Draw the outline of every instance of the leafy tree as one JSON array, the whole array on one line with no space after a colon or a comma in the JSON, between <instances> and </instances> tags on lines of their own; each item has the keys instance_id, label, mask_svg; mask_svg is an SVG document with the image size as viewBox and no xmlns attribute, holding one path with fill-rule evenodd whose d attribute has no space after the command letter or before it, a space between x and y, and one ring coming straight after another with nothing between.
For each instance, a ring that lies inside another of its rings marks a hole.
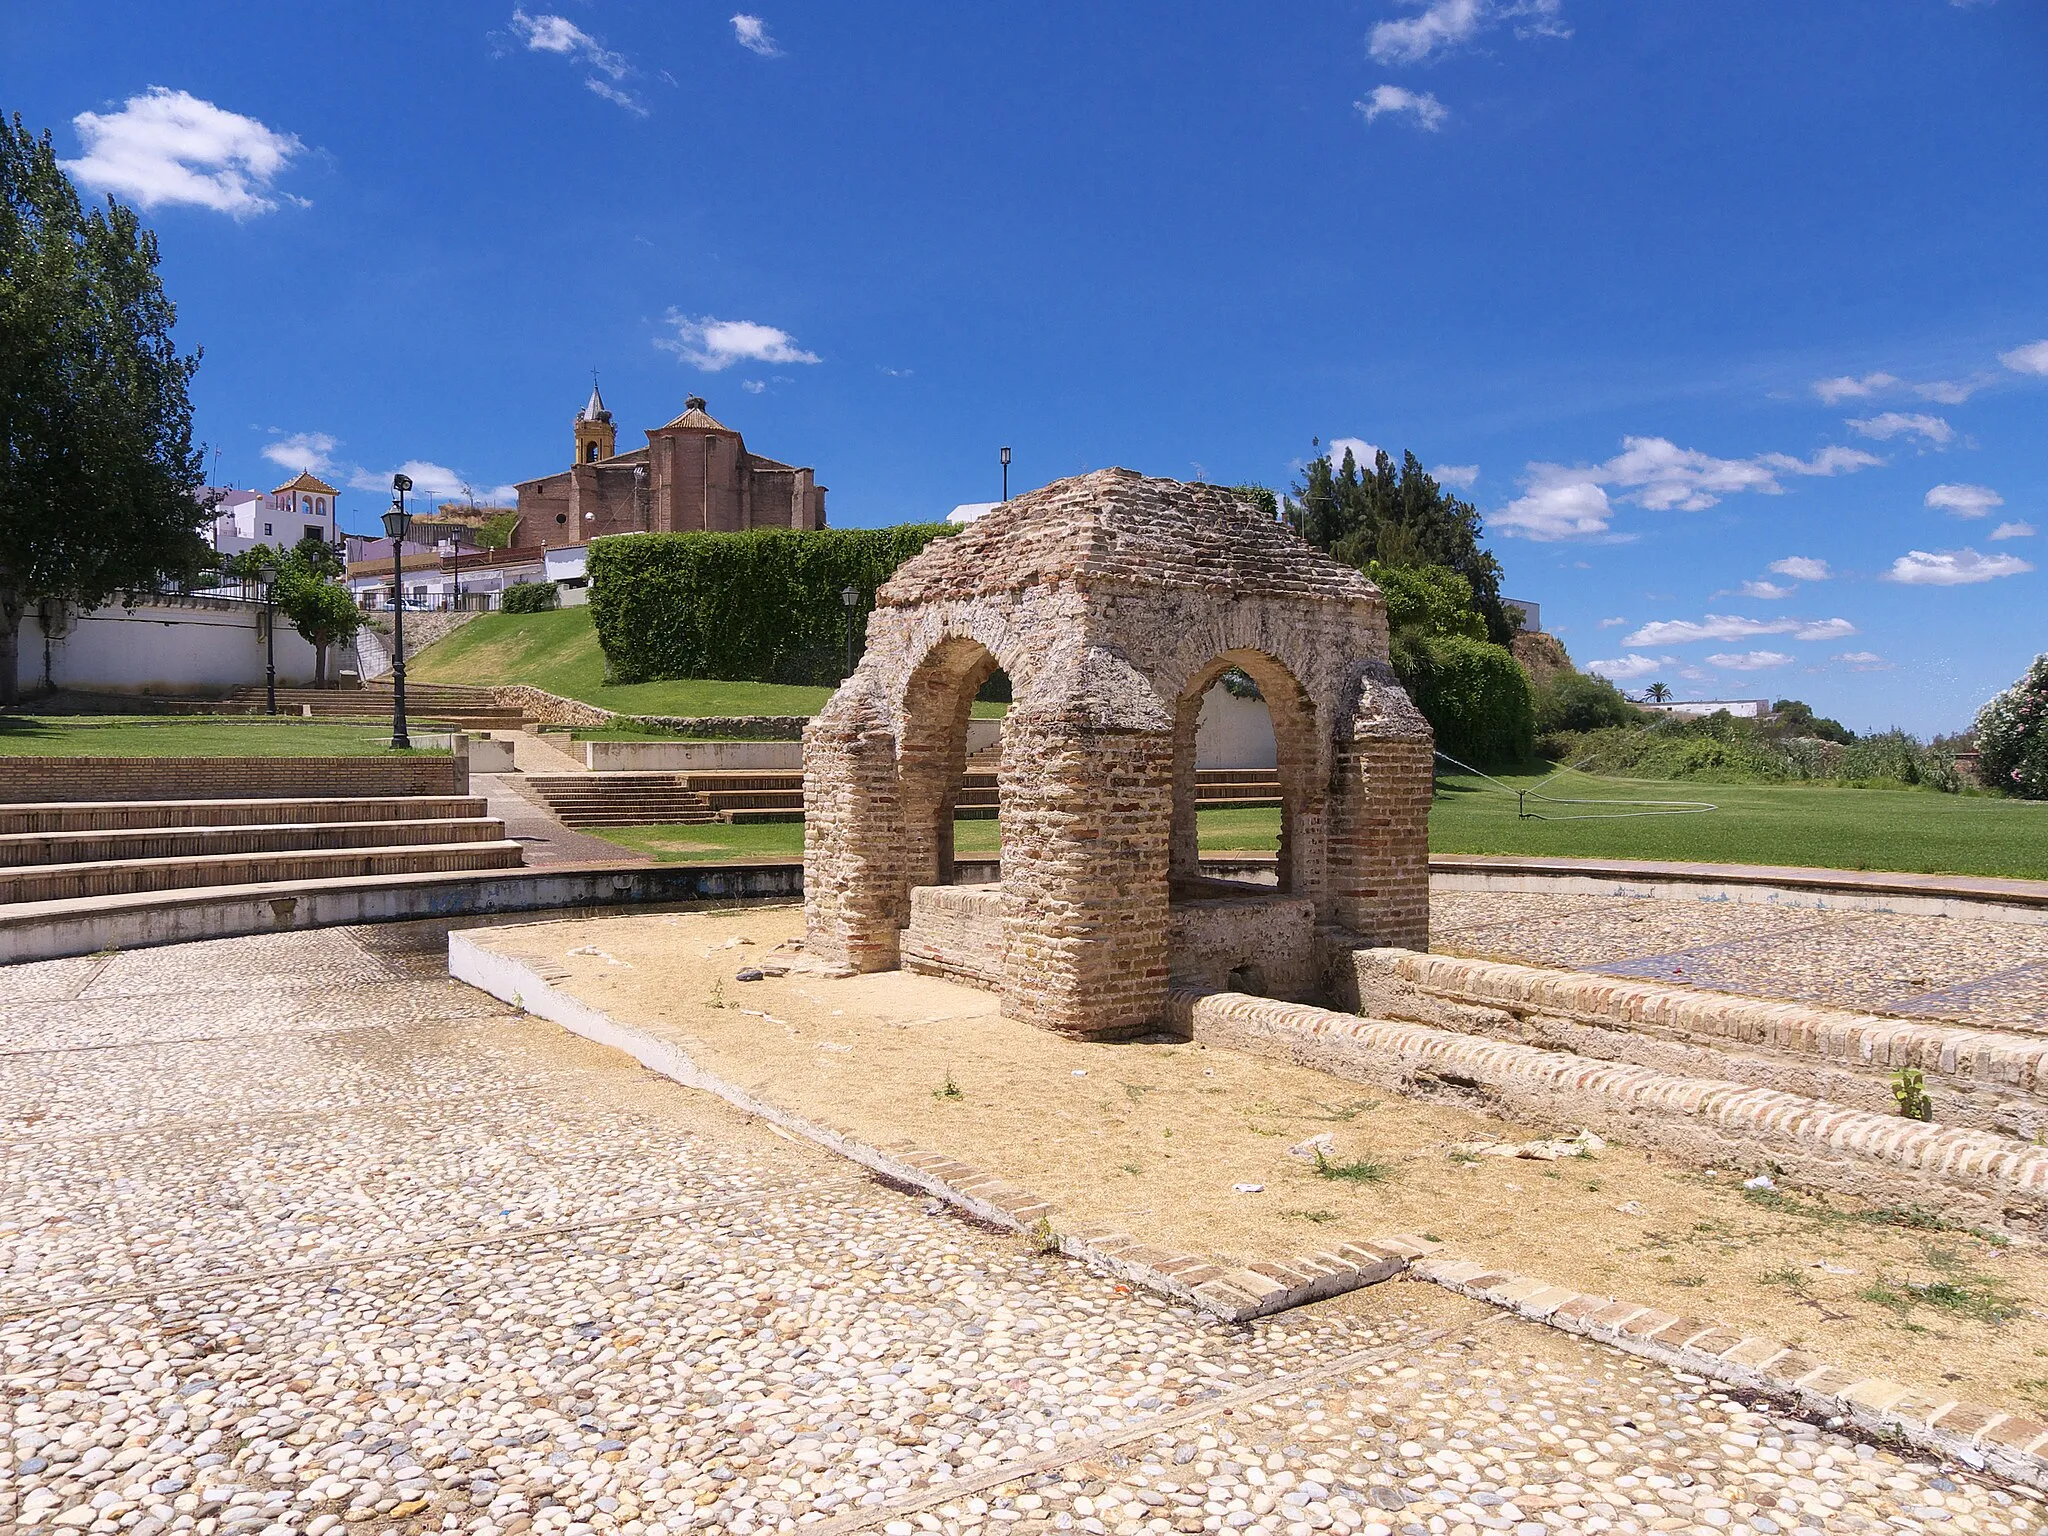
<instances>
[{"instance_id":1,"label":"leafy tree","mask_svg":"<svg viewBox=\"0 0 2048 1536\"><path fill-rule=\"evenodd\" d=\"M1410 567L1390 566L1374 560L1364 572L1379 587L1387 602L1390 631L1397 633L1414 631L1433 636L1458 635L1481 641L1488 639L1486 620L1476 607L1472 587L1467 577L1445 566L1427 565Z\"/></svg>"},{"instance_id":2,"label":"leafy tree","mask_svg":"<svg viewBox=\"0 0 2048 1536\"><path fill-rule=\"evenodd\" d=\"M1231 487L1242 499L1252 504L1270 518L1278 518L1279 508L1275 492L1270 487L1256 483L1244 483Z\"/></svg>"},{"instance_id":3,"label":"leafy tree","mask_svg":"<svg viewBox=\"0 0 2048 1536\"><path fill-rule=\"evenodd\" d=\"M1535 690L1536 730L1545 734L1561 731L1581 732L1636 724L1642 715L1608 679L1564 669L1552 674Z\"/></svg>"},{"instance_id":4,"label":"leafy tree","mask_svg":"<svg viewBox=\"0 0 2048 1536\"><path fill-rule=\"evenodd\" d=\"M171 337L176 312L159 283L157 242L131 211L112 201L88 212L56 161L50 138L31 134L17 117L0 120L0 705L18 701L19 624L29 606L51 598L95 608L122 590L151 590L195 576L209 556L201 532L211 513L194 497L203 477L203 458L192 437L188 387L199 357L180 355Z\"/></svg>"},{"instance_id":5,"label":"leafy tree","mask_svg":"<svg viewBox=\"0 0 2048 1536\"><path fill-rule=\"evenodd\" d=\"M1405 689L1434 728L1438 751L1476 767L1526 762L1534 753L1535 712L1529 676L1506 648L1460 634L1436 636L1410 630L1395 637L1393 663Z\"/></svg>"},{"instance_id":6,"label":"leafy tree","mask_svg":"<svg viewBox=\"0 0 2048 1536\"><path fill-rule=\"evenodd\" d=\"M1651 683L1645 691L1645 698L1651 702L1660 703L1668 701L1671 697L1672 691L1669 686L1660 681Z\"/></svg>"},{"instance_id":7,"label":"leafy tree","mask_svg":"<svg viewBox=\"0 0 2048 1536\"><path fill-rule=\"evenodd\" d=\"M1856 740L1855 733L1833 718L1816 716L1810 705L1798 700L1782 699L1773 703L1772 710L1777 734L1794 737L1810 737L1846 745Z\"/></svg>"},{"instance_id":8,"label":"leafy tree","mask_svg":"<svg viewBox=\"0 0 2048 1536\"><path fill-rule=\"evenodd\" d=\"M2037 657L2022 678L1987 703L1976 717L1975 730L1980 755L1979 777L1984 786L2029 799L2048 799L2048 653Z\"/></svg>"},{"instance_id":9,"label":"leafy tree","mask_svg":"<svg viewBox=\"0 0 2048 1536\"><path fill-rule=\"evenodd\" d=\"M312 537L288 549L260 545L222 564L228 574L251 580L267 567L276 572L271 596L280 615L316 649L315 687L327 687L328 648L351 640L365 621L353 595L340 580L346 569L334 546Z\"/></svg>"},{"instance_id":10,"label":"leafy tree","mask_svg":"<svg viewBox=\"0 0 2048 1536\"><path fill-rule=\"evenodd\" d=\"M552 611L559 606L559 594L557 584L551 581L514 583L504 589L501 599L501 611L508 613L534 613Z\"/></svg>"},{"instance_id":11,"label":"leafy tree","mask_svg":"<svg viewBox=\"0 0 2048 1536\"><path fill-rule=\"evenodd\" d=\"M1379 451L1370 470L1361 468L1349 448L1335 465L1327 454L1310 462L1284 505L1285 517L1309 543L1362 570L1375 561L1388 567L1444 566L1466 578L1490 639L1505 646L1516 628L1500 599L1500 565L1480 542L1484 524L1475 506L1447 493L1426 471L1412 452L1405 453L1398 471L1388 453Z\"/></svg>"}]
</instances>

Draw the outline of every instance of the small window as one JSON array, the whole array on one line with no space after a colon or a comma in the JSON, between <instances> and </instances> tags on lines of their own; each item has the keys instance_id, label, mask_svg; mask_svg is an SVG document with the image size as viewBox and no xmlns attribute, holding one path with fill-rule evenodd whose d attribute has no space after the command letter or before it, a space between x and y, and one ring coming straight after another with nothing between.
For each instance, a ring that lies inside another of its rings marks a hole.
<instances>
[{"instance_id":1,"label":"small window","mask_svg":"<svg viewBox=\"0 0 2048 1536\"><path fill-rule=\"evenodd\" d=\"M270 522L263 523L263 532L265 537L272 537L273 528Z\"/></svg>"}]
</instances>

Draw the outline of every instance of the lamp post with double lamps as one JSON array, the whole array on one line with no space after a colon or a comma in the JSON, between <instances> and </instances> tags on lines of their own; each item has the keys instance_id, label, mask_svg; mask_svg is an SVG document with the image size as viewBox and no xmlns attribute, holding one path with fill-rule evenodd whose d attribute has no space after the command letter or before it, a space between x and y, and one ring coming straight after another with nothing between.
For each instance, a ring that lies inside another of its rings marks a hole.
<instances>
[{"instance_id":1,"label":"lamp post with double lamps","mask_svg":"<svg viewBox=\"0 0 2048 1536\"><path fill-rule=\"evenodd\" d=\"M854 624L855 612L860 596L858 589L848 584L840 594L846 613L846 659L844 676L850 676L855 667L855 633Z\"/></svg>"},{"instance_id":2,"label":"lamp post with double lamps","mask_svg":"<svg viewBox=\"0 0 2048 1536\"><path fill-rule=\"evenodd\" d=\"M274 717L277 713L275 663L274 655L275 603L275 587L278 571L273 564L267 562L256 572L263 589L264 600L266 651L266 692L267 714Z\"/></svg>"},{"instance_id":3,"label":"lamp post with double lamps","mask_svg":"<svg viewBox=\"0 0 2048 1536\"><path fill-rule=\"evenodd\" d=\"M404 504L405 493L414 487L411 478L399 472L393 476L394 500L392 507L382 517L383 526L393 545L394 575L393 589L394 707L392 748L409 750L411 745L407 730L405 699L405 659L403 629L404 594L403 589L402 548L412 519Z\"/></svg>"}]
</instances>

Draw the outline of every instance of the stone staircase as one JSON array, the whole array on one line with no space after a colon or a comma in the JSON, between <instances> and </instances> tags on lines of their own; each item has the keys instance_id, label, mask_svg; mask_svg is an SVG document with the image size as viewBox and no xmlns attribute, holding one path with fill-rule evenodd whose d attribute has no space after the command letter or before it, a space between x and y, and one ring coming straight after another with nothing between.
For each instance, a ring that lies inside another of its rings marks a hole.
<instances>
[{"instance_id":1,"label":"stone staircase","mask_svg":"<svg viewBox=\"0 0 2048 1536\"><path fill-rule=\"evenodd\" d=\"M527 774L522 779L524 788L542 803L556 819L571 829L665 824L705 824L722 819L707 797L691 786L692 775L680 772L626 772Z\"/></svg>"},{"instance_id":2,"label":"stone staircase","mask_svg":"<svg viewBox=\"0 0 2048 1536\"><path fill-rule=\"evenodd\" d=\"M499 705L493 688L409 682L406 690L408 725L439 725L474 731L518 731L525 721L519 707ZM374 682L348 689L278 688L277 703L279 714L337 721L375 723L389 722L393 708L393 687L387 682ZM238 688L228 697L229 708L260 713L267 709L267 692L261 685Z\"/></svg>"},{"instance_id":3,"label":"stone staircase","mask_svg":"<svg viewBox=\"0 0 2048 1536\"><path fill-rule=\"evenodd\" d=\"M765 771L691 772L608 771L592 773L528 774L524 785L559 821L572 828L722 821L733 824L802 821L804 812L802 773ZM1199 770L1197 804L1206 809L1279 806L1279 786L1272 770ZM997 774L992 767L969 767L955 808L959 819L995 819L999 803Z\"/></svg>"},{"instance_id":4,"label":"stone staircase","mask_svg":"<svg viewBox=\"0 0 2048 1536\"><path fill-rule=\"evenodd\" d=\"M506 837L502 822L485 814L485 800L463 796L40 803L0 806L0 906L208 887L520 867L524 861L520 844Z\"/></svg>"}]
</instances>

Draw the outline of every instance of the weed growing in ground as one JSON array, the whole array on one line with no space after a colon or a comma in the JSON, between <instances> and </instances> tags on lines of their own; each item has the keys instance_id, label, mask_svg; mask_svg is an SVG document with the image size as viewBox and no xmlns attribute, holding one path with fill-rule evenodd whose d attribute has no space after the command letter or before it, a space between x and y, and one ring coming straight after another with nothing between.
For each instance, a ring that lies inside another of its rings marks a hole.
<instances>
[{"instance_id":1,"label":"weed growing in ground","mask_svg":"<svg viewBox=\"0 0 2048 1536\"><path fill-rule=\"evenodd\" d=\"M1135 1177L1143 1172L1142 1166L1136 1162L1127 1162L1121 1165L1124 1172Z\"/></svg>"},{"instance_id":2,"label":"weed growing in ground","mask_svg":"<svg viewBox=\"0 0 2048 1536\"><path fill-rule=\"evenodd\" d=\"M723 1010L730 1006L724 994L722 978L714 980L710 997L706 1001L706 1007L717 1010Z\"/></svg>"},{"instance_id":3,"label":"weed growing in ground","mask_svg":"<svg viewBox=\"0 0 2048 1536\"><path fill-rule=\"evenodd\" d=\"M1918 1307L1927 1306L1961 1319L1996 1327L2025 1312L2023 1303L2008 1292L2002 1279L1973 1270L1961 1256L1950 1250L1929 1247L1926 1252L1927 1263L1944 1277L1930 1282L1899 1282L1883 1276L1859 1292L1859 1298L1893 1311L1903 1321L1909 1321Z\"/></svg>"},{"instance_id":4,"label":"weed growing in ground","mask_svg":"<svg viewBox=\"0 0 2048 1536\"><path fill-rule=\"evenodd\" d=\"M1933 1113L1932 1101L1926 1092L1923 1073L1918 1068L1904 1067L1893 1075L1890 1085L1892 1095L1903 1116L1919 1121L1931 1121Z\"/></svg>"},{"instance_id":5,"label":"weed growing in ground","mask_svg":"<svg viewBox=\"0 0 2048 1536\"><path fill-rule=\"evenodd\" d=\"M1706 1277L1694 1275L1672 1277L1669 1283L1675 1286L1691 1289L1704 1287L1708 1283Z\"/></svg>"},{"instance_id":6,"label":"weed growing in ground","mask_svg":"<svg viewBox=\"0 0 2048 1536\"><path fill-rule=\"evenodd\" d=\"M1799 1269L1788 1265L1775 1270L1762 1273L1758 1278L1762 1284L1781 1286L1803 1296L1810 1284L1809 1277Z\"/></svg>"},{"instance_id":7,"label":"weed growing in ground","mask_svg":"<svg viewBox=\"0 0 2048 1536\"><path fill-rule=\"evenodd\" d=\"M1060 1240L1047 1216L1041 1216L1030 1229L1030 1235L1040 1253L1049 1254L1059 1252L1061 1247Z\"/></svg>"},{"instance_id":8,"label":"weed growing in ground","mask_svg":"<svg viewBox=\"0 0 2048 1536\"><path fill-rule=\"evenodd\" d=\"M1320 1147L1314 1153L1314 1172L1321 1178L1360 1184L1378 1184L1386 1182L1394 1172L1393 1166L1368 1157L1346 1162L1333 1162Z\"/></svg>"},{"instance_id":9,"label":"weed growing in ground","mask_svg":"<svg viewBox=\"0 0 2048 1536\"><path fill-rule=\"evenodd\" d=\"M1283 1212L1284 1216L1300 1219L1316 1224L1327 1224L1339 1219L1337 1213L1327 1210L1292 1210Z\"/></svg>"},{"instance_id":10,"label":"weed growing in ground","mask_svg":"<svg viewBox=\"0 0 2048 1536\"><path fill-rule=\"evenodd\" d=\"M932 1091L934 1098L941 1101L957 1101L964 1098L964 1094L948 1070L942 1085Z\"/></svg>"},{"instance_id":11,"label":"weed growing in ground","mask_svg":"<svg viewBox=\"0 0 2048 1536\"><path fill-rule=\"evenodd\" d=\"M1334 1106L1316 1102L1316 1107L1322 1113L1304 1116L1307 1120L1335 1123L1347 1123L1361 1114L1378 1108L1383 1101L1375 1099L1354 1100L1344 1106Z\"/></svg>"}]
</instances>

